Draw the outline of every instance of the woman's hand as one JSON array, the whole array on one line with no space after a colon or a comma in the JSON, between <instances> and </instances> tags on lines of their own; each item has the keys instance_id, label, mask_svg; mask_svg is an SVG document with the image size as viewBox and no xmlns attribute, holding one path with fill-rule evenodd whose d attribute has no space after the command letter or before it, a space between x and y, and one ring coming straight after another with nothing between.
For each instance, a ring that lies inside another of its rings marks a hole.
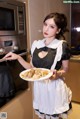
<instances>
[{"instance_id":1,"label":"woman's hand","mask_svg":"<svg viewBox=\"0 0 80 119\"><path fill-rule=\"evenodd\" d=\"M10 52L3 57L4 58L7 60L17 60L21 57L20 56L14 53Z\"/></svg>"},{"instance_id":2,"label":"woman's hand","mask_svg":"<svg viewBox=\"0 0 80 119\"><path fill-rule=\"evenodd\" d=\"M56 70L51 71L53 72L53 75L49 78L52 80L57 80L59 78L63 79L64 70L58 70L60 71Z\"/></svg>"},{"instance_id":3,"label":"woman's hand","mask_svg":"<svg viewBox=\"0 0 80 119\"><path fill-rule=\"evenodd\" d=\"M6 55L4 56L6 57L2 57L6 59L4 60L11 60L9 61L14 60L18 60L19 63L26 69L32 68L32 65L24 60L20 55L10 52Z\"/></svg>"},{"instance_id":4,"label":"woman's hand","mask_svg":"<svg viewBox=\"0 0 80 119\"><path fill-rule=\"evenodd\" d=\"M50 78L50 80L56 80L58 77L57 70L52 71L53 73L53 74Z\"/></svg>"}]
</instances>

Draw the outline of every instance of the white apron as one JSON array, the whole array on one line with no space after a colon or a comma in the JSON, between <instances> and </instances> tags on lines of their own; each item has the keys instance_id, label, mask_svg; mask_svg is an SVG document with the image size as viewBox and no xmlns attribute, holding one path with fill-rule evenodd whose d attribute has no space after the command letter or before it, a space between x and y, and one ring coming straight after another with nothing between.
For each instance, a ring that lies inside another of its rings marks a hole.
<instances>
[{"instance_id":1,"label":"white apron","mask_svg":"<svg viewBox=\"0 0 80 119\"><path fill-rule=\"evenodd\" d=\"M69 108L69 100L71 100L71 92L62 79L58 79L56 80L52 80L46 83L46 81L40 81L34 82L34 86L33 95L34 95L33 100L33 107L34 109L38 109L41 112L45 114L53 115L54 114L59 114L64 112L68 110ZM62 52L62 42L64 41L59 41L55 47L54 45L55 49L57 46L57 52L55 57L54 62L51 68L52 70L55 69L55 68L57 61L61 60Z\"/></svg>"}]
</instances>

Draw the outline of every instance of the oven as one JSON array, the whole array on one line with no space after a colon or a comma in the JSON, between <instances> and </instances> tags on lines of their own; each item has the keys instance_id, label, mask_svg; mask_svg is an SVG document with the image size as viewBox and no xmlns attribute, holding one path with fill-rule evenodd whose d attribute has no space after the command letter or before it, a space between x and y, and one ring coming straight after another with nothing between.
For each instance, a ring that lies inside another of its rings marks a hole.
<instances>
[{"instance_id":1,"label":"oven","mask_svg":"<svg viewBox=\"0 0 80 119\"><path fill-rule=\"evenodd\" d=\"M19 77L20 72L24 70L24 69L21 65L17 60L8 61L2 60L0 60L0 106L1 106L5 103L10 100L18 94L24 90L28 88L28 82L27 82L23 80ZM26 35L19 35L15 36L0 36L0 59L4 57L8 52L13 52L22 56L24 60L25 59L27 62L27 42ZM5 102L2 102L3 101Z\"/></svg>"}]
</instances>

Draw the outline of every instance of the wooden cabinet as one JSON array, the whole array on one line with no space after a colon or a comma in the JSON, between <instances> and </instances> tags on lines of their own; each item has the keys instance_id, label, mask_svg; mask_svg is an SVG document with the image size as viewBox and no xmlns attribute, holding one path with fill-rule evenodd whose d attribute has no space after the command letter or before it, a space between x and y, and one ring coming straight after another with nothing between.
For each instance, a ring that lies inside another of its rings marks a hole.
<instances>
[{"instance_id":1,"label":"wooden cabinet","mask_svg":"<svg viewBox=\"0 0 80 119\"><path fill-rule=\"evenodd\" d=\"M72 92L72 101L79 102L80 104L80 61L70 61L69 70L69 72L66 76L66 80L65 80L68 86L71 88Z\"/></svg>"}]
</instances>

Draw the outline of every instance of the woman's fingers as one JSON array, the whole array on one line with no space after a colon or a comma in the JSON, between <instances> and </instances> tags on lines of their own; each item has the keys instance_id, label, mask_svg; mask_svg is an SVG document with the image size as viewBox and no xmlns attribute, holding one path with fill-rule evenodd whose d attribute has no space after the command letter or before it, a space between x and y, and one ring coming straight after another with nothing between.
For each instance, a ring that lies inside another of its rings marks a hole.
<instances>
[{"instance_id":1,"label":"woman's fingers","mask_svg":"<svg viewBox=\"0 0 80 119\"><path fill-rule=\"evenodd\" d=\"M18 57L18 55L14 53L10 52L7 54L6 54L4 58L7 60L16 60Z\"/></svg>"},{"instance_id":2,"label":"woman's fingers","mask_svg":"<svg viewBox=\"0 0 80 119\"><path fill-rule=\"evenodd\" d=\"M12 53L10 52L3 57L6 58L10 57Z\"/></svg>"},{"instance_id":3,"label":"woman's fingers","mask_svg":"<svg viewBox=\"0 0 80 119\"><path fill-rule=\"evenodd\" d=\"M57 71L58 70L50 70L54 73L53 74L50 78L52 80L56 80L58 78Z\"/></svg>"}]
</instances>

